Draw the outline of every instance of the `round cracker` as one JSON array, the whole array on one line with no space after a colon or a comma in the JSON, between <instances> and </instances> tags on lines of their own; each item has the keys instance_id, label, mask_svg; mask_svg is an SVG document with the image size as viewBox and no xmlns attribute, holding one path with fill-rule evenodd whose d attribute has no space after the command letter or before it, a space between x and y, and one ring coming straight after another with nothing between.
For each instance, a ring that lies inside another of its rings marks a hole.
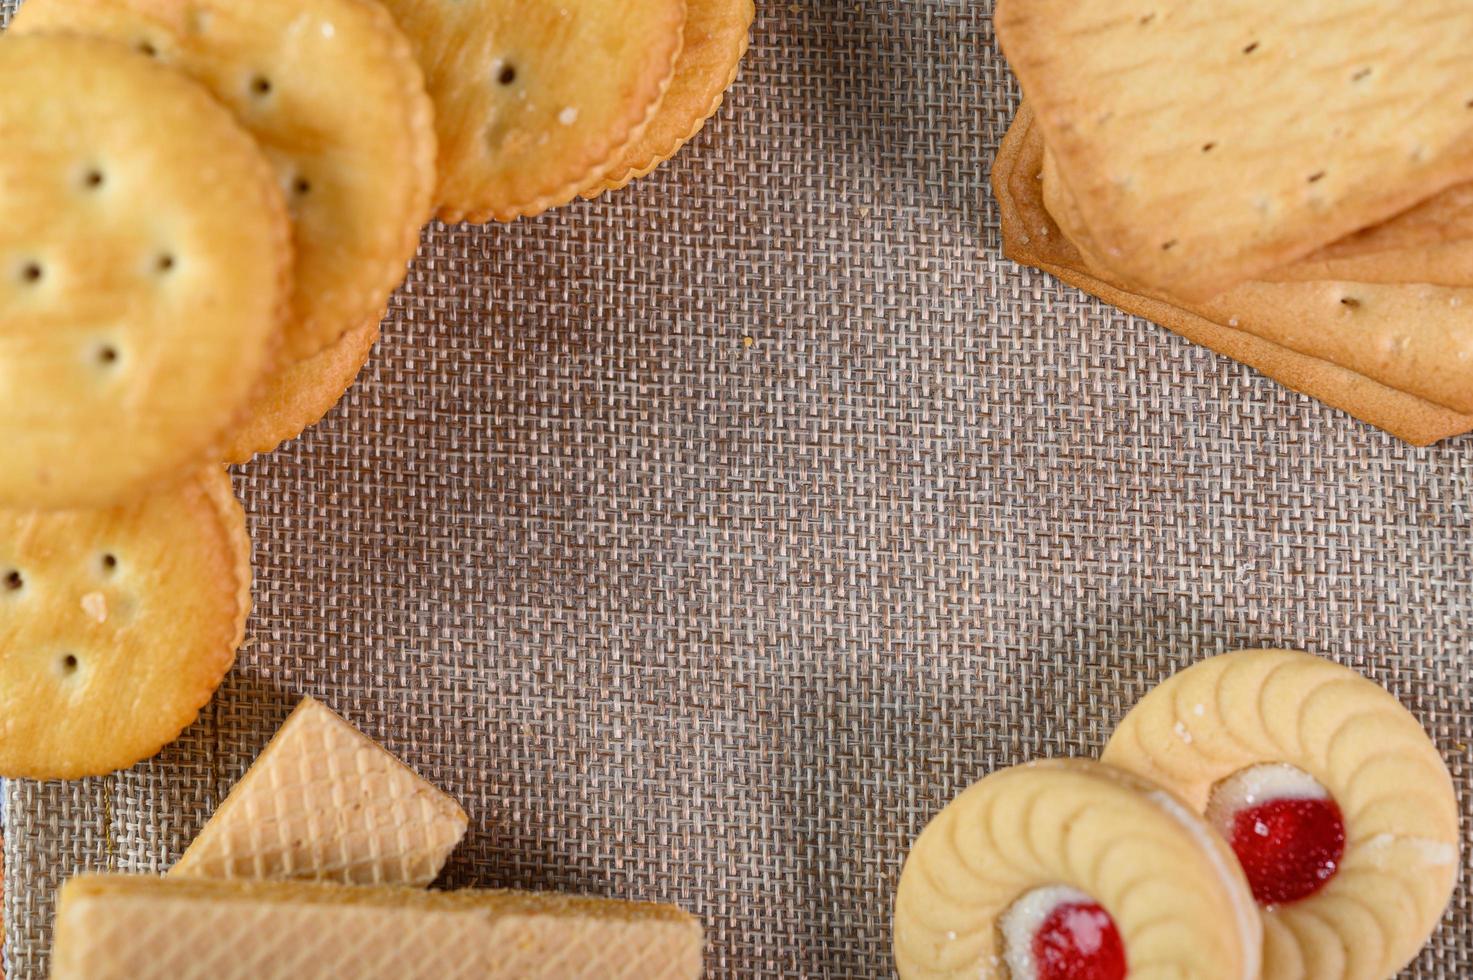
<instances>
[{"instance_id":1,"label":"round cracker","mask_svg":"<svg viewBox=\"0 0 1473 980\"><path fill-rule=\"evenodd\" d=\"M683 40L687 0L462 0L387 0L387 5L415 44L436 108L440 147L439 216L446 221L514 220L567 203L605 174L653 115L671 79Z\"/></svg>"},{"instance_id":2,"label":"round cracker","mask_svg":"<svg viewBox=\"0 0 1473 980\"><path fill-rule=\"evenodd\" d=\"M301 435L307 428L321 420L341 399L362 369L380 335L380 318L374 317L371 321L350 332L329 348L310 358L292 363L272 376L263 394L257 399L246 424L234 433L224 457L228 462L243 463L258 454L271 452L285 442Z\"/></svg>"},{"instance_id":3,"label":"round cracker","mask_svg":"<svg viewBox=\"0 0 1473 980\"><path fill-rule=\"evenodd\" d=\"M0 512L0 776L30 778L78 778L122 769L156 753L190 725L218 687L242 641L250 604L250 545L243 514L224 469L213 466L178 485L119 508L92 511Z\"/></svg>"},{"instance_id":4,"label":"round cracker","mask_svg":"<svg viewBox=\"0 0 1473 980\"><path fill-rule=\"evenodd\" d=\"M108 506L213 460L272 363L288 298L291 248L286 210L271 168L247 133L199 85L118 44L75 37L6 37L0 44L0 431L0 503L20 507Z\"/></svg>"},{"instance_id":5,"label":"round cracker","mask_svg":"<svg viewBox=\"0 0 1473 980\"><path fill-rule=\"evenodd\" d=\"M626 149L598 185L583 194L590 199L606 191L619 189L657 169L696 136L721 106L727 92L736 79L741 61L747 52L755 9L753 0L689 0L683 47L670 85L656 113L639 138Z\"/></svg>"},{"instance_id":6,"label":"round cracker","mask_svg":"<svg viewBox=\"0 0 1473 980\"><path fill-rule=\"evenodd\" d=\"M285 341L286 357L295 361L319 354L384 307L418 248L421 225L429 218L435 175L434 111L409 42L380 4L363 0L28 0L17 16L12 31L65 30L104 36L131 44L203 83L259 141L274 164L293 216L296 289Z\"/></svg>"}]
</instances>

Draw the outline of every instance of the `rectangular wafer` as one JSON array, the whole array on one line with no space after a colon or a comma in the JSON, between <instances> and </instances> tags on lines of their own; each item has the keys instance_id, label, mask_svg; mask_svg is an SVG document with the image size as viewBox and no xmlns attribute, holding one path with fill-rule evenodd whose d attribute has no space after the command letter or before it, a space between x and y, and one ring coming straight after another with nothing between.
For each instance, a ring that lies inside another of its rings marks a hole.
<instances>
[{"instance_id":1,"label":"rectangular wafer","mask_svg":"<svg viewBox=\"0 0 1473 980\"><path fill-rule=\"evenodd\" d=\"M304 699L234 788L170 872L179 877L232 878L292 878L360 884L429 884L437 875L468 827L468 817L457 803L321 703L309 697Z\"/></svg>"},{"instance_id":2,"label":"rectangular wafer","mask_svg":"<svg viewBox=\"0 0 1473 980\"><path fill-rule=\"evenodd\" d=\"M993 191L1001 207L1005 253L1017 262L1037 267L1128 312L1150 319L1193 341L1250 366L1294 390L1307 394L1415 445L1425 445L1473 430L1473 416L1460 414L1399 391L1328 362L1303 355L1257 337L1186 312L1168 303L1135 294L1098 279L1087 270L1078 250L1064 236L1043 205L1041 181L1043 149L1041 141L1030 139L1032 116L1026 103L1020 110L1001 147L992 174Z\"/></svg>"},{"instance_id":3,"label":"rectangular wafer","mask_svg":"<svg viewBox=\"0 0 1473 980\"><path fill-rule=\"evenodd\" d=\"M684 980L700 976L704 933L699 922L674 906L507 891L434 892L414 889L299 882L208 881L121 875L91 875L70 879L60 891L51 974L53 980L438 980L461 978L483 980Z\"/></svg>"}]
</instances>

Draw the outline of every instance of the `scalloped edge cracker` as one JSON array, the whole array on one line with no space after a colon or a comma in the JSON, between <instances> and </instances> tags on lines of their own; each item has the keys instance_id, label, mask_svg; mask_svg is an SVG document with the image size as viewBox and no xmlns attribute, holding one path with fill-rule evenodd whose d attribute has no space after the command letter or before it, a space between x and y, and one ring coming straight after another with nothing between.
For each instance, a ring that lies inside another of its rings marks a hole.
<instances>
[{"instance_id":1,"label":"scalloped edge cracker","mask_svg":"<svg viewBox=\"0 0 1473 980\"><path fill-rule=\"evenodd\" d=\"M0 502L17 507L107 507L178 479L215 460L276 364L291 291L291 238L286 206L267 159L245 130L201 86L117 43L72 35L7 35L0 44L0 181L0 334L0 415L7 437L0 444Z\"/></svg>"},{"instance_id":2,"label":"scalloped edge cracker","mask_svg":"<svg viewBox=\"0 0 1473 980\"><path fill-rule=\"evenodd\" d=\"M367 363L381 334L381 317L377 317L344 335L332 346L312 357L288 364L270 377L264 390L253 402L249 416L232 435L224 455L226 462L245 463L257 455L272 452L287 442L299 437L325 417L342 400Z\"/></svg>"},{"instance_id":3,"label":"scalloped edge cracker","mask_svg":"<svg viewBox=\"0 0 1473 980\"><path fill-rule=\"evenodd\" d=\"M689 0L684 42L672 81L656 113L639 138L621 153L617 162L594 188L584 191L583 197L591 199L607 191L620 190L635 180L649 175L679 152L716 115L739 74L741 63L749 48L751 27L755 17L754 0Z\"/></svg>"},{"instance_id":4,"label":"scalloped edge cracker","mask_svg":"<svg viewBox=\"0 0 1473 980\"><path fill-rule=\"evenodd\" d=\"M536 215L570 202L604 176L654 117L672 79L683 43L687 0L638 0L618 5L605 0L462 0L458 3L386 0L386 4L412 42L436 107L439 147L438 217L447 222L508 221Z\"/></svg>"},{"instance_id":5,"label":"scalloped edge cracker","mask_svg":"<svg viewBox=\"0 0 1473 980\"><path fill-rule=\"evenodd\" d=\"M387 303L419 248L422 226L429 218L436 175L434 110L410 42L380 3L366 0L26 0L10 30L17 33L60 30L98 36L133 45L205 86L262 146L291 208L296 287L283 341L287 361L308 359L331 347Z\"/></svg>"}]
</instances>

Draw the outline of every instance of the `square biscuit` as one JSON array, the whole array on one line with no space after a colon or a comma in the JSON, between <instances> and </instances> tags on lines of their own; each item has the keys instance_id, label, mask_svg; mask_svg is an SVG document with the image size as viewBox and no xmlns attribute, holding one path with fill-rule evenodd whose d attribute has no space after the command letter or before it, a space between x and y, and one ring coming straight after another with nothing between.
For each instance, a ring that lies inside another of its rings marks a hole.
<instances>
[{"instance_id":1,"label":"square biscuit","mask_svg":"<svg viewBox=\"0 0 1473 980\"><path fill-rule=\"evenodd\" d=\"M1473 7L1459 0L1316 0L1283 6L1255 0L1177 0L1171 3L1119 3L1112 0L998 0L996 32L1101 257L1123 282L1191 299L1209 296L1405 210L1449 186L1473 178L1473 89L1467 77L1466 53L1473 44Z\"/></svg>"}]
</instances>

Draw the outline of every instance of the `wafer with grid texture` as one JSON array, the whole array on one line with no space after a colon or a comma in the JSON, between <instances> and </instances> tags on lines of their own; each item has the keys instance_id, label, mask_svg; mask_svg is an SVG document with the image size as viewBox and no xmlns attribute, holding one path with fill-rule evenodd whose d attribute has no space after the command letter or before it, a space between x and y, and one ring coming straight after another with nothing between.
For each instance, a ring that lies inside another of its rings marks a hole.
<instances>
[{"instance_id":1,"label":"wafer with grid texture","mask_svg":"<svg viewBox=\"0 0 1473 980\"><path fill-rule=\"evenodd\" d=\"M203 828L170 873L180 877L231 878L289 878L361 884L427 885L435 878L467 829L468 819L461 807L323 704L309 697L303 700Z\"/></svg>"},{"instance_id":2,"label":"wafer with grid texture","mask_svg":"<svg viewBox=\"0 0 1473 980\"><path fill-rule=\"evenodd\" d=\"M59 898L52 980L261 980L353 977L357 980L472 980L695 980L701 973L703 930L699 922L674 906L505 891L433 892L413 889L296 882L208 881L127 876L82 876L66 882Z\"/></svg>"}]
</instances>

